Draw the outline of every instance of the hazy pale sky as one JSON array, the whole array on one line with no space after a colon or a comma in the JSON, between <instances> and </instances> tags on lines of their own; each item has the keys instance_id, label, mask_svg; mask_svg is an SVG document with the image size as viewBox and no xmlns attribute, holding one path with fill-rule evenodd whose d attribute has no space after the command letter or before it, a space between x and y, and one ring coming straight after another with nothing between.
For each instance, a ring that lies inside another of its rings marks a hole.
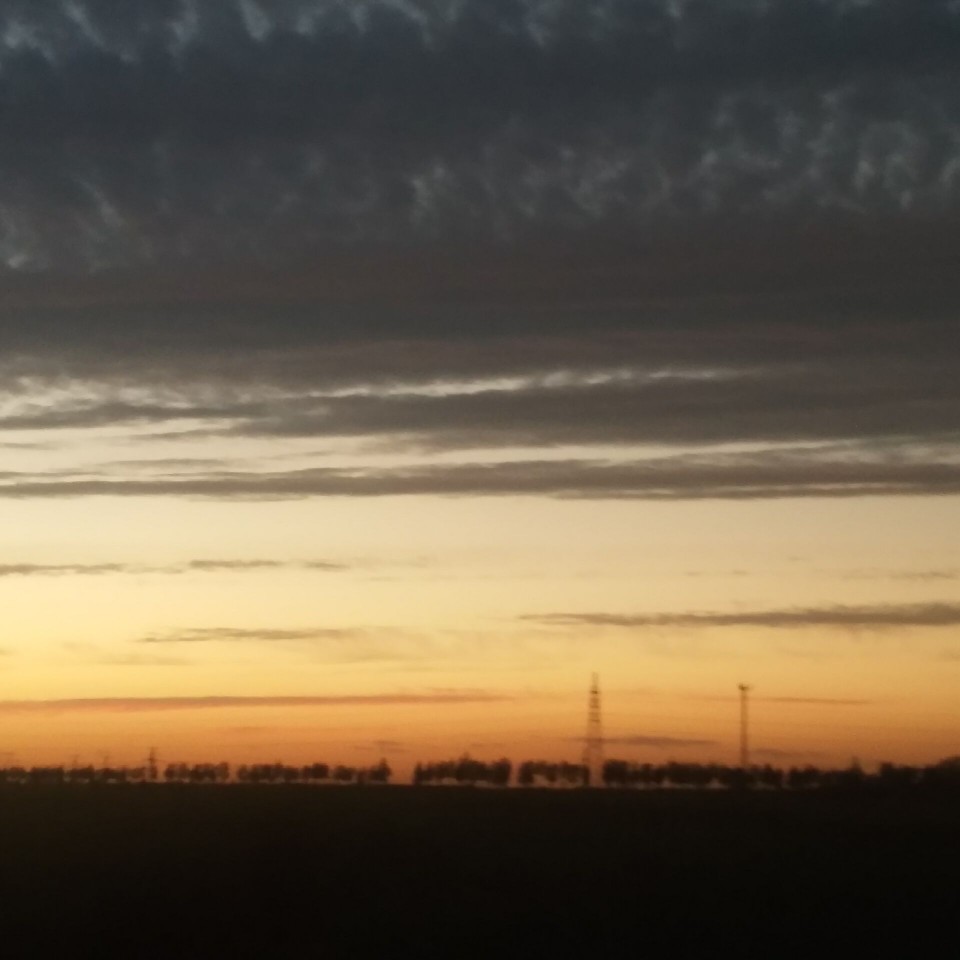
<instances>
[{"instance_id":1,"label":"hazy pale sky","mask_svg":"<svg viewBox=\"0 0 960 960\"><path fill-rule=\"evenodd\" d=\"M454 755L579 758L590 672L600 673L608 754L635 759L736 760L738 682L754 684L754 759L782 764L933 760L956 753L960 719L960 486L958 349L960 169L960 15L947 0L697 3L692 0L365 0L156 0L41 3L0 2L0 467L0 745L27 763L110 756L133 763L155 745L164 759L412 761Z\"/></svg>"}]
</instances>

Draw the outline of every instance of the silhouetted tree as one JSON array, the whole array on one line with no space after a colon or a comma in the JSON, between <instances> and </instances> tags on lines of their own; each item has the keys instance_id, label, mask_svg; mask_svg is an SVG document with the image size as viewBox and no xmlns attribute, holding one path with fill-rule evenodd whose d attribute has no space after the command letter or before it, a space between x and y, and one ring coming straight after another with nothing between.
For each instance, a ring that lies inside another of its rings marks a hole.
<instances>
[{"instance_id":1,"label":"silhouetted tree","mask_svg":"<svg viewBox=\"0 0 960 960\"><path fill-rule=\"evenodd\" d=\"M447 783L451 782L461 785L476 785L482 783L495 786L505 786L509 784L512 767L510 761L504 758L492 763L483 762L465 755L455 761L442 761L430 763L417 762L413 772L413 784L418 785Z\"/></svg>"}]
</instances>

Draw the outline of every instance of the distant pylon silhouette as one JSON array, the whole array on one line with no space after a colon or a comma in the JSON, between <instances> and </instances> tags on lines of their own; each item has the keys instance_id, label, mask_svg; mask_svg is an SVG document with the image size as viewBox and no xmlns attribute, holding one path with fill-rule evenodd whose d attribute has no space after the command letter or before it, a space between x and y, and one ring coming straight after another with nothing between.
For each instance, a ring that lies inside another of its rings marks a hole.
<instances>
[{"instance_id":1,"label":"distant pylon silhouette","mask_svg":"<svg viewBox=\"0 0 960 960\"><path fill-rule=\"evenodd\" d=\"M739 683L740 699L740 767L744 770L748 770L750 761L749 751L748 722L749 718L748 711L748 698L751 687L748 684Z\"/></svg>"},{"instance_id":2,"label":"distant pylon silhouette","mask_svg":"<svg viewBox=\"0 0 960 960\"><path fill-rule=\"evenodd\" d=\"M599 785L602 781L603 757L603 737L602 728L601 705L598 674L593 673L589 695L587 723L582 762L589 774L589 781L591 785Z\"/></svg>"}]
</instances>

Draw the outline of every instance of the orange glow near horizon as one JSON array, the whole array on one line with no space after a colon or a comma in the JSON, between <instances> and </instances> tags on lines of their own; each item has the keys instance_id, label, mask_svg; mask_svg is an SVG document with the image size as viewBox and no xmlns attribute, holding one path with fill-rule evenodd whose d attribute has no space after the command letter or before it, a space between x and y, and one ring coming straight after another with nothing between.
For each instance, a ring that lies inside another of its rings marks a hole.
<instances>
[{"instance_id":1,"label":"orange glow near horizon","mask_svg":"<svg viewBox=\"0 0 960 960\"><path fill-rule=\"evenodd\" d=\"M0 755L31 765L103 760L139 764L154 747L164 761L390 763L404 780L415 762L462 757L577 761L582 754L591 673L600 674L607 757L647 762L739 760L738 684L750 685L752 760L782 766L935 762L960 753L960 109L951 49L960 51L960 0L744 0L740 2L532 0L200 0L165 2L0 3L2 45L0 254Z\"/></svg>"},{"instance_id":2,"label":"orange glow near horizon","mask_svg":"<svg viewBox=\"0 0 960 960\"><path fill-rule=\"evenodd\" d=\"M0 644L0 748L27 763L63 763L75 756L139 762L154 745L167 760L373 762L381 751L404 778L415 761L456 757L575 760L580 756L590 672L601 673L607 755L653 762L671 760L737 762L737 685L753 684L753 759L780 765L935 761L958 751L960 651L952 629L933 620L959 565L949 531L960 526L960 500L934 497L673 502L424 496L230 502L155 497L0 501L5 547L0 574L5 633ZM151 698L329 698L327 705L151 710ZM143 700L136 709L18 710L11 701L108 700ZM125 440L89 454L131 457ZM196 441L181 441L179 453L196 456Z\"/></svg>"}]
</instances>

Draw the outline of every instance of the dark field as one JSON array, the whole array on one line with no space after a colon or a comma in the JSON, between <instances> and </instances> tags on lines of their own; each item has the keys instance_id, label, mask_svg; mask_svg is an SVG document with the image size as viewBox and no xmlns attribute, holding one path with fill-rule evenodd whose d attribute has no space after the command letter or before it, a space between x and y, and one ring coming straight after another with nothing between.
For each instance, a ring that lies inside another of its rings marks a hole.
<instances>
[{"instance_id":1,"label":"dark field","mask_svg":"<svg viewBox=\"0 0 960 960\"><path fill-rule=\"evenodd\" d=\"M806 944L822 944L824 956L881 941L890 944L938 928L957 913L960 803L952 797L766 793L495 790L387 787L142 787L6 788L0 792L2 936L7 944L25 944L6 956L39 956L42 949L56 944L63 956L199 958L242 955L272 957L467 955L540 957L555 954L559 947L589 949L593 956L718 956L732 950L746 956L808 955ZM956 957L957 938L943 954Z\"/></svg>"}]
</instances>

